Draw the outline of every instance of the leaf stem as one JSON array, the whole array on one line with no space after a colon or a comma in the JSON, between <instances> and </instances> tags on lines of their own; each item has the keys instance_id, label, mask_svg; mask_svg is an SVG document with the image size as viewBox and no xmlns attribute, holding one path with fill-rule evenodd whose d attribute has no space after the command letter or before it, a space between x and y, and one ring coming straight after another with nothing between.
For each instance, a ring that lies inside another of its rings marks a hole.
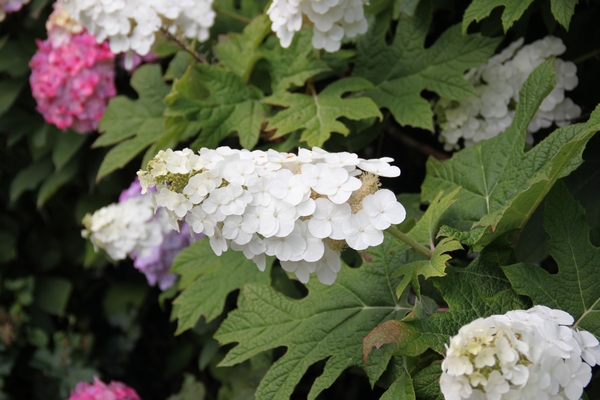
<instances>
[{"instance_id":1,"label":"leaf stem","mask_svg":"<svg viewBox=\"0 0 600 400\"><path fill-rule=\"evenodd\" d=\"M432 257L432 251L428 249L417 241L406 234L402 232L395 227L391 225L386 231L396 238L405 243L418 252L424 255L431 260Z\"/></svg>"},{"instance_id":2,"label":"leaf stem","mask_svg":"<svg viewBox=\"0 0 600 400\"><path fill-rule=\"evenodd\" d=\"M589 60L587 59L593 58L599 55L600 55L600 49L596 49L584 55L583 55L572 61L575 64L579 64L583 62Z\"/></svg>"},{"instance_id":3,"label":"leaf stem","mask_svg":"<svg viewBox=\"0 0 600 400\"><path fill-rule=\"evenodd\" d=\"M181 49L189 53L194 59L200 63L206 63L207 61L204 55L199 54L194 51L187 46L180 40L176 37L170 33L164 28L160 29L167 39L172 41L176 43Z\"/></svg>"},{"instance_id":4,"label":"leaf stem","mask_svg":"<svg viewBox=\"0 0 600 400\"><path fill-rule=\"evenodd\" d=\"M236 20L247 24L251 22L251 19L248 18L243 16L236 13L231 12L219 7L213 5L213 7L214 11L218 14L222 14L222 15Z\"/></svg>"}]
</instances>

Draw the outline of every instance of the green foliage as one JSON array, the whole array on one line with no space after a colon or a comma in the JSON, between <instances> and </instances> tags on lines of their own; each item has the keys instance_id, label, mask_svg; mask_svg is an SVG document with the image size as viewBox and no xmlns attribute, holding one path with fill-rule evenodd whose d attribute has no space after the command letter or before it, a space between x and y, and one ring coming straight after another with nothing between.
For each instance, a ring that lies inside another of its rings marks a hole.
<instances>
[{"instance_id":1,"label":"green foliage","mask_svg":"<svg viewBox=\"0 0 600 400\"><path fill-rule=\"evenodd\" d=\"M545 227L551 238L548 244L548 250L558 265L558 273L551 274L540 267L524 264L518 264L502 267L517 293L529 296L535 304L541 304L566 311L575 318L577 327L600 336L600 323L598 302L600 304L600 275L596 272L600 256L600 250L589 242L590 229L585 220L585 211L572 197L562 182L556 186L548 195L544 216Z\"/></svg>"},{"instance_id":2,"label":"green foliage","mask_svg":"<svg viewBox=\"0 0 600 400\"><path fill-rule=\"evenodd\" d=\"M358 41L356 63L353 74L368 79L376 86L365 94L372 98L379 107L389 109L398 123L433 131L433 113L428 101L420 95L423 90L433 91L446 98L459 99L475 95L473 88L462 75L466 70L484 63L499 44L499 40L487 38L478 34L462 36L458 26L451 27L431 46L425 50L424 45L431 18L428 2L421 2L414 17L402 14L398 22L393 42L389 46L386 41L390 22L387 15L382 15L371 25L368 33Z\"/></svg>"},{"instance_id":3,"label":"green foliage","mask_svg":"<svg viewBox=\"0 0 600 400\"><path fill-rule=\"evenodd\" d=\"M397 282L390 277L398 266L409 260L410 253L394 239L386 235L386 239L382 245L365 253L363 266L355 270L343 266L334 285L326 286L312 280L308 283L309 295L302 299L294 300L265 285L248 284L243 287L238 303L238 309L231 312L214 337L224 344L234 342L240 343L228 353L220 365L227 366L239 363L261 352L280 346L285 346L289 349L267 372L256 393L258 399L271 399L288 398L310 365L320 360L328 359L323 372L314 383L308 397L313 399L323 390L331 385L343 370L351 366L363 366L360 349L362 339L372 329L385 320L403 317L412 308L402 300L398 300L391 289ZM371 358L371 365L380 364L384 368L376 368L374 372L381 374L389 361L389 357ZM373 382L378 379L378 374L370 377Z\"/></svg>"},{"instance_id":4,"label":"green foliage","mask_svg":"<svg viewBox=\"0 0 600 400\"><path fill-rule=\"evenodd\" d=\"M443 239L434 247L434 239L435 239L440 220L445 212L456 200L455 198L461 187L443 197L444 192L439 192L430 205L420 221L418 221L414 229L409 232L409 235L422 243L429 241L428 245L434 248L432 254L430 259L414 261L403 265L395 272L394 277L400 276L404 276L396 288L396 294L399 298L410 282L418 297L421 297L421 292L419 280L419 276L423 276L426 279L433 276L444 276L446 264L451 258L446 252L462 249L462 246L456 240L449 238Z\"/></svg>"},{"instance_id":5,"label":"green foliage","mask_svg":"<svg viewBox=\"0 0 600 400\"><path fill-rule=\"evenodd\" d=\"M229 33L226 37L222 38L214 48L214 51L220 61L227 69L240 77L247 83L254 65L257 61L265 56L259 47L265 38L270 32L270 19L265 15L260 15L247 25L242 34L234 33Z\"/></svg>"},{"instance_id":6,"label":"green foliage","mask_svg":"<svg viewBox=\"0 0 600 400\"><path fill-rule=\"evenodd\" d=\"M137 69L132 76L131 85L136 91L139 97L136 101L124 96L118 96L110 100L109 104L99 124L99 129L103 134L94 142L93 147L103 147L116 144L106 155L98 171L97 180L101 179L117 169L122 168L146 148L161 137L163 133L163 122L162 115L165 108L162 101L169 91L169 86L163 82L160 66L156 65L146 65Z\"/></svg>"},{"instance_id":7,"label":"green foliage","mask_svg":"<svg viewBox=\"0 0 600 400\"><path fill-rule=\"evenodd\" d=\"M178 287L184 291L174 300L175 311L178 321L177 335L195 326L202 315L209 323L223 312L225 301L229 293L247 284L256 283L268 284L270 280L269 275L272 258L269 262L266 271L259 271L253 261L249 260L240 252L229 251L217 257L211 248L208 239L197 241L181 252L174 261L172 271L182 276ZM198 260L202 260L200 265Z\"/></svg>"},{"instance_id":8,"label":"green foliage","mask_svg":"<svg viewBox=\"0 0 600 400\"><path fill-rule=\"evenodd\" d=\"M382 396L379 400L392 400L399 399L412 400L416 400L415 392L413 386L413 381L407 371L404 369L402 374L392 383L388 389Z\"/></svg>"},{"instance_id":9,"label":"green foliage","mask_svg":"<svg viewBox=\"0 0 600 400\"><path fill-rule=\"evenodd\" d=\"M285 49L273 40L272 48L264 50L265 57L269 64L269 71L271 79L271 86L273 93L281 92L286 90L291 86L299 87L303 86L306 80L320 73L331 70L326 62L317 57L317 52L313 47L311 41L313 33L306 28L296 33L289 48Z\"/></svg>"},{"instance_id":10,"label":"green foliage","mask_svg":"<svg viewBox=\"0 0 600 400\"><path fill-rule=\"evenodd\" d=\"M344 117L355 120L377 117L382 118L382 114L372 100L366 97L341 98L345 93L362 91L373 87L369 81L356 77L338 80L330 85L317 94L312 87L312 96L298 93L281 92L265 99L266 103L288 108L269 118L267 130L276 130L274 138L280 137L300 129L302 133L300 139L310 147L315 146L322 146L329 138L333 132L340 133L346 136L350 131L344 124L338 121L339 118Z\"/></svg>"},{"instance_id":11,"label":"green foliage","mask_svg":"<svg viewBox=\"0 0 600 400\"><path fill-rule=\"evenodd\" d=\"M523 14L534 0L527 0L523 1L517 0L473 0L465 12L463 17L462 30L465 34L469 26L473 21L480 21L489 16L496 7L504 7L502 14L502 25L505 32L517 21L521 18ZM551 10L554 17L567 31L578 0L551 0Z\"/></svg>"},{"instance_id":12,"label":"green foliage","mask_svg":"<svg viewBox=\"0 0 600 400\"><path fill-rule=\"evenodd\" d=\"M217 67L202 64L198 64L190 68L181 78L175 82L171 93L164 99L168 107L164 115L175 117L182 117L186 120L197 121L202 131L191 147L196 148L205 147L214 148L226 137L231 133L238 132L240 144L245 148L252 149L258 141L261 126L266 119L268 108L261 100L263 96L262 92L255 87L246 84L241 77Z\"/></svg>"},{"instance_id":13,"label":"green foliage","mask_svg":"<svg viewBox=\"0 0 600 400\"><path fill-rule=\"evenodd\" d=\"M524 152L526 128L544 98L554 86L553 60L548 60L533 71L520 92L520 99L513 122L507 131L498 136L463 150L450 160L443 162L431 158L427 164L427 175L423 184L422 201L432 201L440 189L447 191L462 186L457 203L448 210L445 221L452 227L442 227L440 234L457 238L461 242L478 249L509 231L523 228L525 224L556 180L570 173L581 163L581 154L587 142L600 127L600 109L593 112L587 124L575 124L557 130L528 152Z\"/></svg>"}]
</instances>

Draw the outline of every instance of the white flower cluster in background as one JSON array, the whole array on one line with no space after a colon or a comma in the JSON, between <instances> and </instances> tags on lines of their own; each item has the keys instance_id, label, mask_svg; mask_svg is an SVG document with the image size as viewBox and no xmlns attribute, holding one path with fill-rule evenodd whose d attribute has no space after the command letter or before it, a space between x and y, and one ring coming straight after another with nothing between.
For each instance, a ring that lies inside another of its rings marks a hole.
<instances>
[{"instance_id":1,"label":"white flower cluster in background","mask_svg":"<svg viewBox=\"0 0 600 400\"><path fill-rule=\"evenodd\" d=\"M282 47L287 48L291 44L294 34L302 28L304 16L313 24L313 34L312 45L318 49L324 49L329 52L334 52L340 49L342 39L346 37L351 38L366 32L368 27L362 6L368 2L365 0L274 0L267 12L272 22L272 29L279 39Z\"/></svg>"},{"instance_id":2,"label":"white flower cluster in background","mask_svg":"<svg viewBox=\"0 0 600 400\"><path fill-rule=\"evenodd\" d=\"M198 40L202 42L207 40L216 15L212 8L213 0L104 0L100 1L82 0L62 0L63 5L72 17L80 21L91 34L95 35L99 43L109 39L111 51L115 54L126 52L131 50L141 56L147 55L156 38L156 34L161 28L167 30L170 34Z\"/></svg>"},{"instance_id":3,"label":"white flower cluster in background","mask_svg":"<svg viewBox=\"0 0 600 400\"><path fill-rule=\"evenodd\" d=\"M460 100L440 99L434 107L438 123L441 129L440 139L445 145L446 150L460 149L460 139L464 140L464 146L469 146L497 135L509 127L514 117L516 104L519 100L519 91L527 78L533 70L548 58L562 54L567 49L559 38L549 36L525 46L522 38L514 42L500 53L490 58L484 66L472 69L465 74L465 78L472 84L478 96ZM582 109L565 96L565 91L574 89L578 85L577 69L574 63L557 58L555 62L555 68L557 83L555 88L544 100L528 127L528 132L533 133L554 123L559 126L568 125L571 120L580 116Z\"/></svg>"},{"instance_id":4,"label":"white flower cluster in background","mask_svg":"<svg viewBox=\"0 0 600 400\"><path fill-rule=\"evenodd\" d=\"M137 196L118 203L114 203L102 208L91 214L87 214L83 221L85 228L82 232L82 237L89 239L96 248L104 249L113 260L122 260L134 253L143 257L153 247L158 246L162 243L164 235L172 231L168 215L164 210L160 210L155 214L154 204L151 196Z\"/></svg>"},{"instance_id":5,"label":"white flower cluster in background","mask_svg":"<svg viewBox=\"0 0 600 400\"><path fill-rule=\"evenodd\" d=\"M476 400L536 400L540 399L555 400L580 400L584 388L591 380L591 367L598 364L600 357L599 341L589 332L571 328L573 317L564 311L554 310L544 306L536 306L528 310L518 310L485 318L480 318L461 328L458 334L452 338L442 365L443 372L440 381L441 390L447 400L471 399Z\"/></svg>"},{"instance_id":6,"label":"white flower cluster in background","mask_svg":"<svg viewBox=\"0 0 600 400\"><path fill-rule=\"evenodd\" d=\"M400 170L388 163L394 160L387 158L365 160L352 153L329 153L319 148L299 149L298 155L271 150L263 151L234 150L225 146L215 150L203 148L197 154L189 149L160 151L156 157L148 163L148 170L137 172L144 191L156 186L154 197L157 205L166 208L177 230L179 220L185 220L195 233L202 233L209 237L212 249L218 255L230 248L236 251L242 251L247 258L253 260L261 271L265 269L265 255L277 257L286 271L295 273L299 280L306 283L311 273L315 274L322 283L333 284L341 267L340 252L346 245L359 251L383 242L383 230L404 220L405 210L391 191L379 188L378 176L391 177L399 176Z\"/></svg>"}]
</instances>

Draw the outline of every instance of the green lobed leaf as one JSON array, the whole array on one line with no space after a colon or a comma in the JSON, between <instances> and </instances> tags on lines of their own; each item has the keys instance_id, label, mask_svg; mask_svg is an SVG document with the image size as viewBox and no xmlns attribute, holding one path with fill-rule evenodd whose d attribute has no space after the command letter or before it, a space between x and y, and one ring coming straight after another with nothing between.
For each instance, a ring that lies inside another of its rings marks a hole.
<instances>
[{"instance_id":1,"label":"green lobed leaf","mask_svg":"<svg viewBox=\"0 0 600 400\"><path fill-rule=\"evenodd\" d=\"M473 0L463 15L462 30L463 34L465 34L470 24L474 21L478 22L489 16L493 10L497 7L503 6L504 8L501 19L504 31L506 32L523 14L533 1L534 0Z\"/></svg>"},{"instance_id":2,"label":"green lobed leaf","mask_svg":"<svg viewBox=\"0 0 600 400\"><path fill-rule=\"evenodd\" d=\"M551 10L553 15L558 22L568 31L570 23L572 17L574 13L575 7L579 0L551 0Z\"/></svg>"},{"instance_id":3,"label":"green lobed leaf","mask_svg":"<svg viewBox=\"0 0 600 400\"><path fill-rule=\"evenodd\" d=\"M421 293L419 280L419 276L423 276L425 279L436 276L438 277L445 276L445 271L447 263L451 258L448 252L463 249L462 245L456 239L450 238L443 238L436 246L432 254L431 259L425 260L420 260L409 263L402 266L396 271L395 276L404 276L402 280L398 285L396 289L396 295L400 296L408 285L411 283L416 295L421 298Z\"/></svg>"},{"instance_id":4,"label":"green lobed leaf","mask_svg":"<svg viewBox=\"0 0 600 400\"><path fill-rule=\"evenodd\" d=\"M232 73L215 66L201 64L190 67L182 77L174 83L172 91L164 100L168 107L164 115L175 117L183 117L188 120L197 121L203 130L191 147L196 149L202 147L214 148L226 137L233 132L237 132L242 146L249 149L253 148L257 143L261 127L267 116L268 108L262 100L264 94L258 89L245 83L243 79Z\"/></svg>"},{"instance_id":5,"label":"green lobed leaf","mask_svg":"<svg viewBox=\"0 0 600 400\"><path fill-rule=\"evenodd\" d=\"M558 178L566 176L582 162L581 155L586 143L600 127L600 107L595 110L586 124L577 124L559 128L528 152L524 152L526 128L541 102L554 86L554 60L548 60L534 70L520 91L520 99L513 122L509 128L502 134L456 153L450 160L440 161L430 158L427 163L427 173L422 188L422 201L432 201L439 190L451 190L460 186L464 189L458 194L458 200L447 212L445 222L452 228L442 228L440 233L457 239L478 249L507 232L521 229Z\"/></svg>"},{"instance_id":6,"label":"green lobed leaf","mask_svg":"<svg viewBox=\"0 0 600 400\"><path fill-rule=\"evenodd\" d=\"M395 400L399 399L406 400L416 400L415 391L413 387L413 381L408 372L404 367L402 374L397 378L380 398L380 400Z\"/></svg>"},{"instance_id":7,"label":"green lobed leaf","mask_svg":"<svg viewBox=\"0 0 600 400\"><path fill-rule=\"evenodd\" d=\"M434 362L414 375L413 380L415 393L418 399L423 400L444 400L443 394L441 393L439 381L442 370L440 362Z\"/></svg>"},{"instance_id":8,"label":"green lobed leaf","mask_svg":"<svg viewBox=\"0 0 600 400\"><path fill-rule=\"evenodd\" d=\"M138 134L133 138L121 142L111 149L109 151L104 158L99 168L96 179L98 181L112 172L125 166L146 148L156 141L162 136L163 132L162 124L163 118L149 118L142 124L138 130Z\"/></svg>"},{"instance_id":9,"label":"green lobed leaf","mask_svg":"<svg viewBox=\"0 0 600 400\"><path fill-rule=\"evenodd\" d=\"M175 334L179 334L195 326L202 315L209 322L222 314L227 296L233 291L242 287L246 284L257 283L268 284L270 280L270 267L272 263L272 258L268 263L267 270L259 271L253 261L246 259L241 252L228 251L217 257L207 239L195 242L178 254L173 263L171 272L181 275L179 286L183 290L173 303L177 306L178 329Z\"/></svg>"},{"instance_id":10,"label":"green lobed leaf","mask_svg":"<svg viewBox=\"0 0 600 400\"><path fill-rule=\"evenodd\" d=\"M309 147L316 146L322 146L329 138L333 132L349 135L349 129L337 119L344 117L354 120L376 117L383 118L376 104L367 97L341 98L344 93L363 91L374 86L364 78L353 77L339 80L329 85L318 94L309 95L298 93L283 92L277 93L265 99L265 103L287 108L268 119L269 124L266 130L276 130L274 138L280 137L300 129L302 132L300 140L306 142Z\"/></svg>"},{"instance_id":11,"label":"green lobed leaf","mask_svg":"<svg viewBox=\"0 0 600 400\"><path fill-rule=\"evenodd\" d=\"M455 335L461 327L479 317L483 317L495 314L502 314L510 310L526 308L526 302L512 288L509 281L504 275L500 267L509 263L512 259L512 251L506 249L507 245L493 244L482 250L476 259L466 268L446 267L447 276L440 278L432 278L434 285L439 291L448 305L448 310L440 309L438 313L433 314L423 319L396 321L397 339L398 346L395 354L405 356L418 356L430 348L442 354L445 352L444 344L448 342L450 336Z\"/></svg>"},{"instance_id":12,"label":"green lobed leaf","mask_svg":"<svg viewBox=\"0 0 600 400\"><path fill-rule=\"evenodd\" d=\"M269 18L266 14L261 14L255 18L246 26L241 34L232 32L219 38L219 42L212 48L219 60L227 69L248 82L255 63L266 56L260 47L265 38L271 31L271 22Z\"/></svg>"},{"instance_id":13,"label":"green lobed leaf","mask_svg":"<svg viewBox=\"0 0 600 400\"><path fill-rule=\"evenodd\" d=\"M383 13L371 26L369 31L358 41L356 63L354 75L364 77L373 83L376 87L366 92L380 108L388 108L399 124L408 125L433 131L433 114L429 102L420 95L425 90L433 91L444 97L459 99L475 95L474 89L463 76L465 71L485 63L501 40L488 38L478 35L461 36L460 27L456 26L449 29L429 48L425 49L424 44L430 27L431 13L429 2L420 2L414 17L401 13L392 44L387 44L388 29L390 24L389 13Z\"/></svg>"},{"instance_id":14,"label":"green lobed leaf","mask_svg":"<svg viewBox=\"0 0 600 400\"><path fill-rule=\"evenodd\" d=\"M585 211L572 197L565 185L561 182L548 194L544 216L544 225L551 238L547 246L550 254L558 265L558 272L552 275L540 267L526 264L518 264L502 267L505 273L518 293L529 296L535 304L541 304L569 312L576 319L576 325L600 337L600 275L597 270L600 263L600 249L592 245L589 238L590 229L585 219Z\"/></svg>"},{"instance_id":15,"label":"green lobed leaf","mask_svg":"<svg viewBox=\"0 0 600 400\"><path fill-rule=\"evenodd\" d=\"M163 102L164 97L169 93L169 87L163 80L160 65L147 64L142 66L135 71L131 79L131 84L138 94L138 100L133 100L124 96L118 96L111 99L108 106L99 123L99 131L103 134L93 143L92 147L103 147L116 144L107 154L100 167L96 177L98 181L115 170L122 168L161 136L163 123L162 115L165 109Z\"/></svg>"},{"instance_id":16,"label":"green lobed leaf","mask_svg":"<svg viewBox=\"0 0 600 400\"><path fill-rule=\"evenodd\" d=\"M505 33L517 21L521 18L526 9L530 6L533 0L474 0L464 12L462 27L463 34L467 32L469 25L474 21L478 22L489 16L496 7L504 7L501 18L504 31ZM551 10L554 17L567 31L578 0L551 0Z\"/></svg>"},{"instance_id":17,"label":"green lobed leaf","mask_svg":"<svg viewBox=\"0 0 600 400\"><path fill-rule=\"evenodd\" d=\"M331 385L343 370L351 366L363 366L361 354L361 342L370 330L386 320L402 317L412 309L409 305L398 300L391 288L398 282L390 277L396 268L410 259L411 252L406 251L407 247L386 234L384 243L363 253L364 263L360 268L354 269L343 266L334 285L326 286L312 280L308 283L309 293L305 298L298 300L291 299L267 286L252 284L244 286L238 301L238 309L231 312L214 336L222 344L238 342L221 363L224 367L237 364L263 351L285 345L288 350L267 372L256 393L257 399L277 399L288 398L308 368L317 361L327 359L323 374L314 382L308 397L313 400L323 390ZM383 365L389 363L389 357L374 358ZM374 369L382 372L381 368Z\"/></svg>"},{"instance_id":18,"label":"green lobed leaf","mask_svg":"<svg viewBox=\"0 0 600 400\"><path fill-rule=\"evenodd\" d=\"M274 93L285 91L291 86L302 87L306 80L322 72L330 71L329 66L324 61L317 57L317 52L312 45L312 32L307 29L303 29L295 34L291 44L287 49L282 48L276 39L272 49L264 50L265 58L269 64L269 71L271 78L271 86Z\"/></svg>"},{"instance_id":19,"label":"green lobed leaf","mask_svg":"<svg viewBox=\"0 0 600 400\"><path fill-rule=\"evenodd\" d=\"M193 57L188 51L181 50L176 53L174 57L170 62L166 71L163 77L164 80L172 80L181 78L186 71L189 65L194 61Z\"/></svg>"}]
</instances>

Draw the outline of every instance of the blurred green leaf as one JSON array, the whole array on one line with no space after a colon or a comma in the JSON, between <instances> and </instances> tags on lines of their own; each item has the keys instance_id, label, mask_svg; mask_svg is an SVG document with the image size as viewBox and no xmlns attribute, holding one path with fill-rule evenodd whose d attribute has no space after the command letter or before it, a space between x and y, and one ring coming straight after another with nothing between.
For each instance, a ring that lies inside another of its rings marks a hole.
<instances>
[{"instance_id":1,"label":"blurred green leaf","mask_svg":"<svg viewBox=\"0 0 600 400\"><path fill-rule=\"evenodd\" d=\"M74 285L69 281L63 278L57 277L42 277L37 280L35 299L36 305L48 313L59 316L64 316L65 311Z\"/></svg>"},{"instance_id":2,"label":"blurred green leaf","mask_svg":"<svg viewBox=\"0 0 600 400\"><path fill-rule=\"evenodd\" d=\"M201 382L197 381L193 374L184 373L184 379L181 390L176 394L171 396L166 400L203 400L206 395L206 390L204 384Z\"/></svg>"},{"instance_id":3,"label":"blurred green leaf","mask_svg":"<svg viewBox=\"0 0 600 400\"><path fill-rule=\"evenodd\" d=\"M103 133L91 146L100 147L119 144L110 150L102 163L97 175L98 181L110 173L125 166L142 151L157 140L162 134L163 119L162 115L165 108L163 100L171 88L163 80L160 65L147 64L138 68L131 77L131 84L138 94L139 98L135 100L120 95L110 100L109 104L99 124L99 130Z\"/></svg>"},{"instance_id":4,"label":"blurred green leaf","mask_svg":"<svg viewBox=\"0 0 600 400\"><path fill-rule=\"evenodd\" d=\"M75 177L80 169L79 157L78 159L73 159L63 168L54 172L54 173L44 180L37 194L37 206L40 207L47 201L64 185L72 181Z\"/></svg>"},{"instance_id":5,"label":"blurred green leaf","mask_svg":"<svg viewBox=\"0 0 600 400\"><path fill-rule=\"evenodd\" d=\"M52 150L52 160L55 166L56 170L60 170L63 166L67 164L83 145L87 138L85 135L78 134L70 130L69 131L59 134Z\"/></svg>"},{"instance_id":6,"label":"blurred green leaf","mask_svg":"<svg viewBox=\"0 0 600 400\"><path fill-rule=\"evenodd\" d=\"M20 171L11 182L9 192L9 196L11 203L14 203L25 191L32 190L38 187L42 181L52 173L53 169L52 161L48 158L41 159L43 160L36 161Z\"/></svg>"},{"instance_id":7,"label":"blurred green leaf","mask_svg":"<svg viewBox=\"0 0 600 400\"><path fill-rule=\"evenodd\" d=\"M4 114L12 105L15 101L19 95L21 91L25 86L28 80L24 78L19 78L17 79L13 78L9 79L0 80L0 115Z\"/></svg>"}]
</instances>

